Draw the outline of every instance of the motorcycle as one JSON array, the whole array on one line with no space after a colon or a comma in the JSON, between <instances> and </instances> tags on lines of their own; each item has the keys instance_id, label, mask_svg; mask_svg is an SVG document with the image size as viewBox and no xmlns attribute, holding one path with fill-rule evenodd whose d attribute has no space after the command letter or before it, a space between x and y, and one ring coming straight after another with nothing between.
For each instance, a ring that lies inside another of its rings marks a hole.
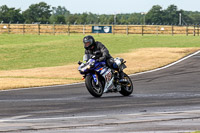
<instances>
[{"instance_id":1,"label":"motorcycle","mask_svg":"<svg viewBox=\"0 0 200 133\"><path fill-rule=\"evenodd\" d=\"M83 58L84 63L80 61L77 63L79 64L78 71L83 75L83 79L85 79L85 84L87 89L92 96L97 97L101 97L103 93L118 92L124 96L128 96L132 94L133 90L133 84L130 78L127 74L124 73L124 79L126 79L126 82L119 82L119 75L118 71L111 69L110 68L106 66L106 62L105 61L99 62L95 61L97 60L99 51L95 55L85 54ZM126 68L125 61L121 58L118 57L114 59L114 60L118 67L121 71Z\"/></svg>"}]
</instances>

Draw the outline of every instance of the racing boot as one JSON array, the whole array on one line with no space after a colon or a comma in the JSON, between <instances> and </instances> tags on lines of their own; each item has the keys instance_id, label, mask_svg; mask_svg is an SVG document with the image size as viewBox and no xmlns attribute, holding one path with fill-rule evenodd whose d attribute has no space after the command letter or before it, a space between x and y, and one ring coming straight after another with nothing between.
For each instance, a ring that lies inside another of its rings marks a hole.
<instances>
[{"instance_id":1,"label":"racing boot","mask_svg":"<svg viewBox=\"0 0 200 133\"><path fill-rule=\"evenodd\" d=\"M119 71L119 83L126 84L128 83L128 81L125 77L124 79L124 72L123 71Z\"/></svg>"}]
</instances>

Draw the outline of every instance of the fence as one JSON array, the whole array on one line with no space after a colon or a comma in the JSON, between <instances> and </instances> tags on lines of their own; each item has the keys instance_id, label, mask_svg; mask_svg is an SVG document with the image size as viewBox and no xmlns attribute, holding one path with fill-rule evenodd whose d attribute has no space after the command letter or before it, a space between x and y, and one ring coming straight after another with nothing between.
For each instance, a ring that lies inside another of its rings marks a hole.
<instances>
[{"instance_id":1,"label":"fence","mask_svg":"<svg viewBox=\"0 0 200 133\"><path fill-rule=\"evenodd\" d=\"M4 33L11 34L31 34L46 35L44 34L53 35L58 35L60 34L69 35L73 33L86 34L92 33L92 26L95 26L93 25L65 25L47 24L0 24L0 34ZM143 35L148 34L156 34L154 35L167 34L173 35L177 34L194 35L198 35L199 37L199 25L187 26L178 26L170 25L172 26L166 25L112 25L112 34L139 34Z\"/></svg>"}]
</instances>

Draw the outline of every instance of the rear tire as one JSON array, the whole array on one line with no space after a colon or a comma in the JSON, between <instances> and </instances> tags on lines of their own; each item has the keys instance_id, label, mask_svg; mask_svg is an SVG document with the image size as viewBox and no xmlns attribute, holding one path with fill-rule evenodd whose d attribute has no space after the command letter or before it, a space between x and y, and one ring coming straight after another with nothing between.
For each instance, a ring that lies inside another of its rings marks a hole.
<instances>
[{"instance_id":1,"label":"rear tire","mask_svg":"<svg viewBox=\"0 0 200 133\"><path fill-rule=\"evenodd\" d=\"M122 91L118 92L124 96L130 96L128 95L132 94L134 86L133 88L133 84L130 78L127 74L124 73L124 79L125 77L128 81L128 84L123 85L122 83L121 90Z\"/></svg>"},{"instance_id":2,"label":"rear tire","mask_svg":"<svg viewBox=\"0 0 200 133\"><path fill-rule=\"evenodd\" d=\"M88 75L87 77L86 75L85 84L87 89L92 96L97 97L101 97L103 93L104 89L101 82L99 81L98 85L95 84L97 83L95 83L92 75Z\"/></svg>"}]
</instances>

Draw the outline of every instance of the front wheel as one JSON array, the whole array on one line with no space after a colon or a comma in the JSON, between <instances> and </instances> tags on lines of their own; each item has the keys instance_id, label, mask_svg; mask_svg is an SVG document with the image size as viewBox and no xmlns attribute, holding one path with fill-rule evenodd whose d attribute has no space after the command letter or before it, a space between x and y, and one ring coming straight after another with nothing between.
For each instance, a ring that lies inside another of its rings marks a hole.
<instances>
[{"instance_id":1,"label":"front wheel","mask_svg":"<svg viewBox=\"0 0 200 133\"><path fill-rule=\"evenodd\" d=\"M86 87L87 89L92 96L97 97L101 97L103 93L103 87L101 82L99 81L98 85L97 86L94 80L92 75L88 75L88 77L87 75L85 81Z\"/></svg>"},{"instance_id":2,"label":"front wheel","mask_svg":"<svg viewBox=\"0 0 200 133\"><path fill-rule=\"evenodd\" d=\"M121 86L121 90L122 91L118 92L124 96L129 96L133 91L133 84L130 78L127 74L124 73L124 78L127 79L128 83L126 84L122 84Z\"/></svg>"}]
</instances>

